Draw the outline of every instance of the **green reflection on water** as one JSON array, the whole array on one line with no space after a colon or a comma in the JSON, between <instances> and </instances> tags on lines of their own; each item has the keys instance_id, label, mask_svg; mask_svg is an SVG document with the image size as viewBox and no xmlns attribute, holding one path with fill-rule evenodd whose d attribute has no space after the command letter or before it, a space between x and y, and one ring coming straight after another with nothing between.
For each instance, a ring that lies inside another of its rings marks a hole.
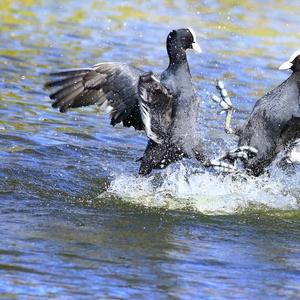
<instances>
[{"instance_id":1,"label":"green reflection on water","mask_svg":"<svg viewBox=\"0 0 300 300\"><path fill-rule=\"evenodd\" d=\"M163 32L168 31L173 24L192 24L200 29L199 36L208 36L212 47L206 51L213 53L217 51L228 57L237 56L241 59L255 56L264 58L266 45L272 45L279 42L275 39L283 36L282 25L276 18L269 15L267 10L263 10L260 2L245 0L239 1L227 0L206 2L189 0L185 1L152 1L146 2L137 0L129 2L113 1L87 1L86 6L79 5L76 1L64 0L62 6L71 8L63 12L54 13L53 2L49 1L23 0L2 0L0 15L0 26L2 41L0 41L0 59L4 62L5 76L1 83L4 87L1 98L10 108L11 115L8 119L0 120L1 124L10 123L15 128L26 130L32 130L30 125L25 126L25 121L18 125L19 119L26 107L34 106L36 110L49 114L50 103L46 102L47 94L42 87L47 78L44 74L40 75L40 71L45 73L68 66L73 67L89 66L100 61L106 53L113 54L114 50L120 46L117 39L111 39L114 35L127 38L127 44L133 38L138 39L138 36L128 37L125 22L137 24L138 30L142 32L147 30L145 24L157 23ZM126 47L128 53L122 52L119 60L127 60L139 67L150 66L155 67L162 66L162 62L152 58L157 55L147 56L152 43L147 44L148 53L144 56L144 48L136 44L143 44L143 37L132 47L139 48L137 55L132 55L131 46ZM213 46L215 41L234 40L234 36L242 37L245 41L248 37L260 37L260 45L252 45L250 50L247 46L218 48ZM281 11L282 15L292 13L297 9L294 2L290 4L286 1L273 1L271 7ZM293 32L295 42L289 41L285 43L294 50L300 35L298 30ZM224 75L230 78L236 78L236 74L229 68ZM164 49L164 39L156 42ZM41 94L37 96L29 93L36 90ZM34 110L28 107L28 112L31 116ZM166 58L165 49L161 57ZM94 42L97 37L99 44ZM95 32L99 34L95 39ZM259 73L256 77L263 77ZM212 80L203 77L203 80ZM17 116L14 122L13 115ZM26 76L26 81L21 77ZM101 29L101 35L97 32Z\"/></svg>"}]
</instances>

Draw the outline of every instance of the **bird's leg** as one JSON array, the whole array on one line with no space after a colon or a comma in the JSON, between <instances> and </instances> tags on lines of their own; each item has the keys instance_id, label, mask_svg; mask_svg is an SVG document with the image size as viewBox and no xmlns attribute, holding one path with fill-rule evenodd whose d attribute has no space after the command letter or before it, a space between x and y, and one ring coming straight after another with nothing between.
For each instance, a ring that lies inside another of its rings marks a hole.
<instances>
[{"instance_id":1,"label":"bird's leg","mask_svg":"<svg viewBox=\"0 0 300 300\"><path fill-rule=\"evenodd\" d=\"M221 97L221 98L218 96L214 94L211 95L212 100L217 103L222 107L220 114L225 112L226 113L225 126L225 132L227 133L234 134L234 130L230 127L231 118L233 110L232 103L229 96L228 95L227 91L223 82L219 80L217 83L216 87Z\"/></svg>"}]
</instances>

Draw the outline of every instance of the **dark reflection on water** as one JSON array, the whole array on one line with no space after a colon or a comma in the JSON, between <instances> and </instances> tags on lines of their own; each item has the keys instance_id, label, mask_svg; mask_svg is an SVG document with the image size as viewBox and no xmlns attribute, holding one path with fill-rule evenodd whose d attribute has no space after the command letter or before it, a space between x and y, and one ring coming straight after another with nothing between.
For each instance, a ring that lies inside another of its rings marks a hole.
<instances>
[{"instance_id":1,"label":"dark reflection on water","mask_svg":"<svg viewBox=\"0 0 300 300\"><path fill-rule=\"evenodd\" d=\"M88 0L84 2L66 1L55 3L51 1L3 1L0 16L0 67L2 76L0 82L0 153L2 160L0 167L1 226L0 267L0 299L41 299L52 298L75 299L167 299L223 298L238 299L296 299L299 294L300 257L299 233L299 176L297 167L282 170L273 164L270 178L242 181L205 172L195 161L185 161L145 178L137 177L138 163L134 161L141 156L147 139L140 133L118 126L112 128L106 113L94 108L78 109L63 115L53 109L43 86L49 72L62 68L89 66L101 61L123 61L160 73L167 65L165 38L170 29L191 26L197 33L204 54L189 53L189 59L196 86L201 97L203 110L199 125L200 133L205 141L208 155L212 157L235 144L235 138L223 134L223 115L219 116L207 93L212 93L214 79L223 78L227 83L236 107L235 122L242 122L260 96L283 81L289 73L276 70L299 46L299 7L296 1L282 1L268 2L244 1L238 5L229 1L196 2L192 1L137 1L129 2Z\"/></svg>"}]
</instances>

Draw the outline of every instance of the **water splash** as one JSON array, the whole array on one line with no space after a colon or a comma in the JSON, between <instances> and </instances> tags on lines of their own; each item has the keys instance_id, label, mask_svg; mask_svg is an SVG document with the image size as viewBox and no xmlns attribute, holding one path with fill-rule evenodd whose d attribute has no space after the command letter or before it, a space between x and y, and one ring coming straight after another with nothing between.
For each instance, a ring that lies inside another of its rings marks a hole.
<instances>
[{"instance_id":1,"label":"water splash","mask_svg":"<svg viewBox=\"0 0 300 300\"><path fill-rule=\"evenodd\" d=\"M133 204L154 208L162 208L174 210L185 210L214 215L231 214L241 213L255 211L297 211L300 207L300 190L297 183L299 180L296 173L291 176L287 176L284 172L277 169L271 176L265 176L257 178L250 178L244 179L229 175L218 175L208 171L201 173L197 170L190 169L181 164L170 167L164 172L154 174L147 178L124 174L116 176L106 192L99 197L106 197L108 194L120 197L123 201Z\"/></svg>"}]
</instances>

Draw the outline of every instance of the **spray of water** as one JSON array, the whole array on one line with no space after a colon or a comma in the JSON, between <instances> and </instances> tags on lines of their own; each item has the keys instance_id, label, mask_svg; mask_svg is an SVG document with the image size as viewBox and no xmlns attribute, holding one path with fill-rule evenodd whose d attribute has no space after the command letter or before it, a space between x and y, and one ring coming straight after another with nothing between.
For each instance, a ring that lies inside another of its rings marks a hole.
<instances>
[{"instance_id":1,"label":"spray of water","mask_svg":"<svg viewBox=\"0 0 300 300\"><path fill-rule=\"evenodd\" d=\"M106 193L102 194L101 197L107 197L108 194L117 196L127 203L154 208L162 208L174 210L187 210L207 214L219 215L220 214L232 214L256 211L299 211L300 205L300 189L298 185L299 177L297 172L292 172L288 175L283 171L275 167L271 174L257 178L242 178L237 176L217 174L207 171L201 173L197 170L184 166L184 164L180 163L172 166L163 171L155 173L148 177L140 177L128 174L117 175L112 181Z\"/></svg>"}]
</instances>

